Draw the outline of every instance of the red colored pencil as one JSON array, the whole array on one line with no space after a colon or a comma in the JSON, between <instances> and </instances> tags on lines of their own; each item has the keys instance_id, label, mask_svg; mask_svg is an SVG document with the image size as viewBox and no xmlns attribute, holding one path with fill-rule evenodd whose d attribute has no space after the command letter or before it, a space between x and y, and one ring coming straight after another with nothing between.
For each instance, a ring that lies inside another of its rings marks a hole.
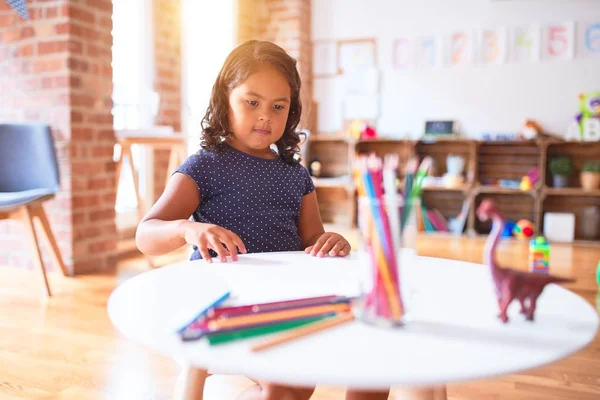
<instances>
[{"instance_id":1,"label":"red colored pencil","mask_svg":"<svg viewBox=\"0 0 600 400\"><path fill-rule=\"evenodd\" d=\"M241 315L296 307L314 305L327 303L336 300L345 298L343 296L333 295L327 295L329 296L324 296L286 300L273 302L252 304L236 306L222 307L215 308L206 316L212 319L224 318Z\"/></svg>"}]
</instances>

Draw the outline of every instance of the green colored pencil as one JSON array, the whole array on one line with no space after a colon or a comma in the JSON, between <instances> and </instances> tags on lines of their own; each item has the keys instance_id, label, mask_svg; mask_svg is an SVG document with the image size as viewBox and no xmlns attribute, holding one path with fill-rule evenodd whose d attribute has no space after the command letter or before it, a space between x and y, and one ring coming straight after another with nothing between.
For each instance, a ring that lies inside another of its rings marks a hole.
<instances>
[{"instance_id":1,"label":"green colored pencil","mask_svg":"<svg viewBox=\"0 0 600 400\"><path fill-rule=\"evenodd\" d=\"M269 334L291 329L305 325L327 318L327 316L319 316L317 317L313 317L264 325L243 329L241 329L229 332L213 333L206 335L209 345L213 345L220 344L232 341L244 339L256 336Z\"/></svg>"}]
</instances>

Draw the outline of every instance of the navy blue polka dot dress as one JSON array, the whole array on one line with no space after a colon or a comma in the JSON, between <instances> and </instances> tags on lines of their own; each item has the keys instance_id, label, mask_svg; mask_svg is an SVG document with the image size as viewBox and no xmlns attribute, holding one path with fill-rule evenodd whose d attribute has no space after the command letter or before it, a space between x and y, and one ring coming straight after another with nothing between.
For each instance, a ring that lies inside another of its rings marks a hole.
<instances>
[{"instance_id":1,"label":"navy blue polka dot dress","mask_svg":"<svg viewBox=\"0 0 600 400\"><path fill-rule=\"evenodd\" d=\"M301 240L298 233L299 211L303 196L312 192L315 188L308 171L300 164L289 165L280 158L266 159L244 153L225 143L216 151L201 150L187 159L176 171L187 175L194 180L199 190L200 202L193 214L194 221L219 225L237 234L245 244L248 253L301 250ZM202 258L195 245L191 260Z\"/></svg>"}]
</instances>

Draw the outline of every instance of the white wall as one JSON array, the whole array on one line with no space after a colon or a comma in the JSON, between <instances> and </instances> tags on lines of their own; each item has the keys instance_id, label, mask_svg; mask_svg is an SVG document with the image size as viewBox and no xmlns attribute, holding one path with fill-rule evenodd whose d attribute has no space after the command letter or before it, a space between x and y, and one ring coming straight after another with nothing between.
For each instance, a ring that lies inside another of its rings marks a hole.
<instances>
[{"instance_id":1,"label":"white wall","mask_svg":"<svg viewBox=\"0 0 600 400\"><path fill-rule=\"evenodd\" d=\"M182 113L183 131L188 137L188 153L195 153L199 148L199 140L201 132L200 124L208 106L213 85L222 66L227 56L233 49L235 45L237 9L234 0L222 0L217 2L210 0L184 0L182 11L182 94L183 102Z\"/></svg>"},{"instance_id":2,"label":"white wall","mask_svg":"<svg viewBox=\"0 0 600 400\"><path fill-rule=\"evenodd\" d=\"M381 72L381 109L377 127L380 134L396 137L407 135L417 137L422 133L425 119L454 119L459 121L466 136L477 138L484 132L516 132L526 119L536 119L548 131L563 134L567 125L578 111L578 92L600 90L600 57L582 59L577 57L569 61L542 61L530 64L505 63L500 65L443 66L432 69L397 70L392 67L391 54L393 40L399 36L444 35L455 30L502 27L524 24L575 21L600 22L600 1L596 0L331 0L312 0L312 40L318 40L375 37L377 41L378 65ZM315 79L314 97L319 104L318 127L320 132L338 131L341 126L342 85L339 78Z\"/></svg>"}]
</instances>

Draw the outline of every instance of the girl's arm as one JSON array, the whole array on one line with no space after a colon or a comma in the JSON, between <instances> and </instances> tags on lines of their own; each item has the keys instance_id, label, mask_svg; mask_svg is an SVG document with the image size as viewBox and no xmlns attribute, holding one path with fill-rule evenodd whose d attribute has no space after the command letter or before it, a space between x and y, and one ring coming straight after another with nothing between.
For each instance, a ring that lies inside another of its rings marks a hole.
<instances>
[{"instance_id":1,"label":"girl's arm","mask_svg":"<svg viewBox=\"0 0 600 400\"><path fill-rule=\"evenodd\" d=\"M170 179L162 195L139 224L136 233L136 245L141 252L148 255L159 255L168 253L188 243L198 246L200 253L205 260L210 262L211 258L208 252L209 248L217 252L223 262L227 255L231 255L233 259L237 259L237 251L230 252L226 249L233 249L237 246L242 252L246 251L241 239L232 232L216 225L199 223L188 220L200 202L200 196L196 183L188 176L177 172Z\"/></svg>"},{"instance_id":2,"label":"girl's arm","mask_svg":"<svg viewBox=\"0 0 600 400\"><path fill-rule=\"evenodd\" d=\"M347 255L350 251L350 246L346 239L337 233L329 232L325 233L320 214L315 190L309 194L304 196L301 204L299 222L299 234L302 241L302 247L312 255L316 255L321 257L327 254L334 256L338 255L343 256Z\"/></svg>"}]
</instances>

